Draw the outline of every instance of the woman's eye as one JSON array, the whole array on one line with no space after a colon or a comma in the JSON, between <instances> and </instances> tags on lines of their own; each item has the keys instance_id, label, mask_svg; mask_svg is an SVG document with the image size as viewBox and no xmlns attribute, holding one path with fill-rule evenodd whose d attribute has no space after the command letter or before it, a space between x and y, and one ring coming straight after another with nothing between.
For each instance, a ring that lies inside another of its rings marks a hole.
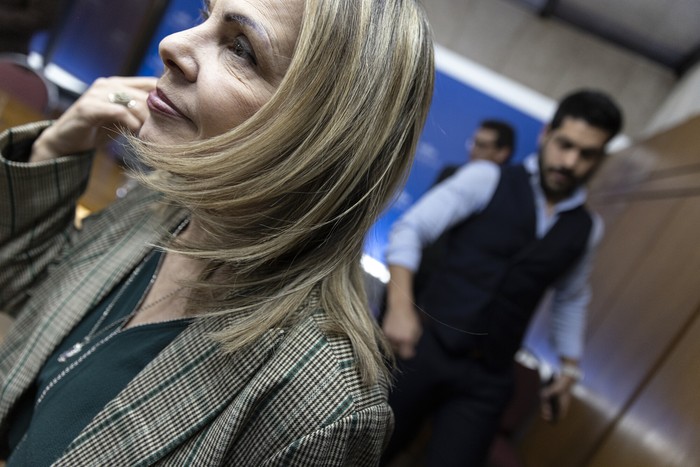
<instances>
[{"instance_id":1,"label":"woman's eye","mask_svg":"<svg viewBox=\"0 0 700 467\"><path fill-rule=\"evenodd\" d=\"M232 52L236 55L247 60L254 65L257 65L257 60L251 45L244 36L239 36L235 38L231 47Z\"/></svg>"}]
</instances>

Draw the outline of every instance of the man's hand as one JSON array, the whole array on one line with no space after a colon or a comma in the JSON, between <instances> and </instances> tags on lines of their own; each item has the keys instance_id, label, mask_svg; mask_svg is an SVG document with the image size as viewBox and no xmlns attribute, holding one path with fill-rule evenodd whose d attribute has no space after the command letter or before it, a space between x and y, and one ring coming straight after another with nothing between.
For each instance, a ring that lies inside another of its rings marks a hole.
<instances>
[{"instance_id":1,"label":"man's hand","mask_svg":"<svg viewBox=\"0 0 700 467\"><path fill-rule=\"evenodd\" d=\"M577 380L565 375L560 375L552 383L546 386L540 391L541 409L541 415L544 420L553 423L565 417L568 411L571 401L571 390ZM557 408L556 413L553 413L551 400L554 399Z\"/></svg>"},{"instance_id":2,"label":"man's hand","mask_svg":"<svg viewBox=\"0 0 700 467\"><path fill-rule=\"evenodd\" d=\"M393 349L402 360L411 359L415 354L415 348L422 333L422 326L419 317L412 304L405 307L388 307L383 322L382 328Z\"/></svg>"},{"instance_id":3,"label":"man's hand","mask_svg":"<svg viewBox=\"0 0 700 467\"><path fill-rule=\"evenodd\" d=\"M389 265L391 280L387 287L387 306L382 327L387 338L396 354L402 359L411 359L415 354L415 348L422 333L422 326L417 312L414 306L412 289L413 285L413 273L406 268L395 265Z\"/></svg>"},{"instance_id":4,"label":"man's hand","mask_svg":"<svg viewBox=\"0 0 700 467\"><path fill-rule=\"evenodd\" d=\"M103 140L117 135L118 130L123 128L135 134L139 131L149 113L146 101L148 94L155 86L157 78L145 77L114 77L110 78L99 78L91 86L57 121L39 136L32 147L31 162L37 162L82 152L96 148ZM128 96L130 102L118 103L110 101L110 94Z\"/></svg>"}]
</instances>

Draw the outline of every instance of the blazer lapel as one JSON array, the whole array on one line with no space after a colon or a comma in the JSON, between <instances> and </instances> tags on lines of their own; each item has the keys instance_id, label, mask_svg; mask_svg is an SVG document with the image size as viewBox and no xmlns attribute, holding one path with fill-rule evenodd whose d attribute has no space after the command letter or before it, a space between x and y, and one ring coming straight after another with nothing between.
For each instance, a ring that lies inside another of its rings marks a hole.
<instances>
[{"instance_id":1,"label":"blazer lapel","mask_svg":"<svg viewBox=\"0 0 700 467\"><path fill-rule=\"evenodd\" d=\"M152 203L156 198L148 193L139 202L141 209L129 209L129 203L122 203L113 210L100 213L79 239L74 248L75 254L65 260L35 292L36 300L31 300L14 325L13 332L8 335L2 357L14 363L7 373L0 394L0 418L4 417L12 405L34 380L40 369L55 348L88 311L98 303L136 265L160 238L164 227L170 229L182 221L184 214L170 216L164 225L153 212Z\"/></svg>"},{"instance_id":2,"label":"blazer lapel","mask_svg":"<svg viewBox=\"0 0 700 467\"><path fill-rule=\"evenodd\" d=\"M197 319L162 352L113 400L106 406L71 444L57 465L75 465L79 462L94 465L130 465L151 464L166 455L193 435L205 427L236 398L260 367L267 361L282 337L282 332L275 330L269 331L255 344L233 354L224 354L217 343L210 338L210 334L235 324L236 318L224 316Z\"/></svg>"}]
</instances>

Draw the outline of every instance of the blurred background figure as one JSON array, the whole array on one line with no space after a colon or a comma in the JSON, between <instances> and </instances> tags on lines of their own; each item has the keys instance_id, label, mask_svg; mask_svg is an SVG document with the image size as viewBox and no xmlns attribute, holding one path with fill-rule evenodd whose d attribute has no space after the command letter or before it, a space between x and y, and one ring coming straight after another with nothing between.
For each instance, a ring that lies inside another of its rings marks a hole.
<instances>
[{"instance_id":1,"label":"blurred background figure","mask_svg":"<svg viewBox=\"0 0 700 467\"><path fill-rule=\"evenodd\" d=\"M515 133L511 125L504 121L494 120L483 120L473 137L470 146L469 160L489 160L499 165L506 164L512 155L515 144Z\"/></svg>"},{"instance_id":2,"label":"blurred background figure","mask_svg":"<svg viewBox=\"0 0 700 467\"><path fill-rule=\"evenodd\" d=\"M507 164L513 153L515 145L515 131L509 123L499 120L484 120L480 124L471 139L466 141L466 148L468 152L468 162L479 160L487 160L495 163L501 165ZM439 183L455 173L461 165L449 165L442 170L436 180L435 184Z\"/></svg>"}]
</instances>

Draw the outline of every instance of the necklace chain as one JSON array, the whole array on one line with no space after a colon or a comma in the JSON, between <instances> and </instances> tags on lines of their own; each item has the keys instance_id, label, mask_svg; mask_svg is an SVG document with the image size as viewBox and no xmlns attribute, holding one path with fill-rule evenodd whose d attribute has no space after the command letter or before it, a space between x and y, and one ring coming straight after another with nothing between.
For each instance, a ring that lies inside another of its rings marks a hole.
<instances>
[{"instance_id":1,"label":"necklace chain","mask_svg":"<svg viewBox=\"0 0 700 467\"><path fill-rule=\"evenodd\" d=\"M154 253L152 250L132 273L102 314L95 325L91 329L87 336L68 350L59 355L58 361L63 363L81 352L83 348L94 338L112 329L112 331L88 349L77 359L65 368L47 384L37 399L35 407L42 402L47 394L58 382L79 365L99 348L123 330L122 325L129 321L138 311L150 308L170 297L182 289L182 286L140 309L142 303L156 279L163 261L164 256L162 256L145 290L134 309L124 318L116 321L98 332L99 327L109 314L116 303ZM189 222L189 218L185 218L172 233L172 237L177 236ZM116 330L112 328L117 324Z\"/></svg>"},{"instance_id":2,"label":"necklace chain","mask_svg":"<svg viewBox=\"0 0 700 467\"><path fill-rule=\"evenodd\" d=\"M173 296L183 288L181 287L142 307L141 306L152 287L157 277L163 262L164 256L161 256L148 285L133 310L125 317L117 320L102 329L99 328L106 319L121 297L129 287L155 252L153 249L133 271L127 280L107 306L98 319L84 338L70 348L59 355L58 360L60 363L64 363L82 351L84 347L90 343L94 338L112 329L116 326L116 330L108 335L110 339L122 330L122 326L125 324L139 312L151 308L169 298ZM189 222L188 218L181 222L172 234L173 237L177 236ZM78 362L83 360L84 355L64 370L65 371L75 366ZM98 342L95 346L99 346L104 340ZM94 347L87 354L89 355L96 348ZM63 377L60 373L58 377Z\"/></svg>"},{"instance_id":3,"label":"necklace chain","mask_svg":"<svg viewBox=\"0 0 700 467\"><path fill-rule=\"evenodd\" d=\"M127 280L107 306L96 322L85 337L80 341L67 350L61 353L58 358L59 363L64 363L71 358L80 353L85 346L98 335L102 334L115 327L120 327L122 323L133 317L140 305L143 298L143 295L132 311L125 317L110 324L103 329L99 330L100 327L121 297L141 271L145 265L154 253L150 252L133 272L132 272ZM147 294L157 274L160 264L160 259L159 264L156 268L149 284L144 292L144 296Z\"/></svg>"},{"instance_id":4,"label":"necklace chain","mask_svg":"<svg viewBox=\"0 0 700 467\"><path fill-rule=\"evenodd\" d=\"M61 371L56 377L51 380L43 390L37 400L35 406L38 406L43 400L46 395L62 378L76 367L89 356L99 347L120 332L120 328L113 330L113 331L95 344L77 359Z\"/></svg>"},{"instance_id":5,"label":"necklace chain","mask_svg":"<svg viewBox=\"0 0 700 467\"><path fill-rule=\"evenodd\" d=\"M164 295L152 302L141 307L141 308L137 311L142 312L155 306L172 297L176 294L182 290L182 287L179 287L174 290Z\"/></svg>"}]
</instances>

